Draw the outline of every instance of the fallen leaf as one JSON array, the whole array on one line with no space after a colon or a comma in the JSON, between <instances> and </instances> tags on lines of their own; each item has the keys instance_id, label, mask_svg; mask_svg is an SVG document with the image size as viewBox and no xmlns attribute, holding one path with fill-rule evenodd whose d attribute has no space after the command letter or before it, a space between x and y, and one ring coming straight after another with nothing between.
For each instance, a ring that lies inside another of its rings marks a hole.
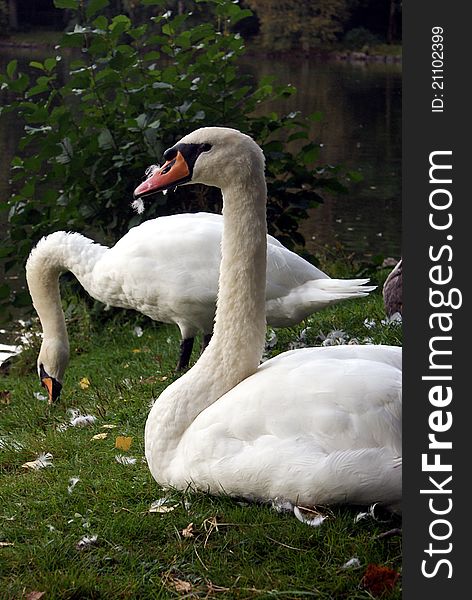
<instances>
[{"instance_id":1,"label":"fallen leaf","mask_svg":"<svg viewBox=\"0 0 472 600\"><path fill-rule=\"evenodd\" d=\"M108 433L104 432L105 433L100 433L95 435L91 438L91 442L93 440L100 440L105 439L108 437Z\"/></svg>"},{"instance_id":2,"label":"fallen leaf","mask_svg":"<svg viewBox=\"0 0 472 600\"><path fill-rule=\"evenodd\" d=\"M25 597L25 600L39 600L47 593L43 591L42 592L38 591L37 591L31 591L33 592L29 592Z\"/></svg>"},{"instance_id":3,"label":"fallen leaf","mask_svg":"<svg viewBox=\"0 0 472 600\"><path fill-rule=\"evenodd\" d=\"M368 565L361 581L362 586L366 589L373 595L379 597L383 595L386 592L393 590L397 581L400 576L398 572L384 566L373 564L372 563Z\"/></svg>"},{"instance_id":4,"label":"fallen leaf","mask_svg":"<svg viewBox=\"0 0 472 600\"><path fill-rule=\"evenodd\" d=\"M9 405L11 402L11 392L6 390L0 390L0 404Z\"/></svg>"},{"instance_id":5,"label":"fallen leaf","mask_svg":"<svg viewBox=\"0 0 472 600\"><path fill-rule=\"evenodd\" d=\"M23 464L22 467L29 468L29 469L36 470L47 467L51 467L53 466L52 462L53 456L51 453L41 453L35 461L30 461Z\"/></svg>"},{"instance_id":6,"label":"fallen leaf","mask_svg":"<svg viewBox=\"0 0 472 600\"><path fill-rule=\"evenodd\" d=\"M137 348L131 350L133 351L131 352L136 353L140 353L141 351L141 349Z\"/></svg>"},{"instance_id":7,"label":"fallen leaf","mask_svg":"<svg viewBox=\"0 0 472 600\"><path fill-rule=\"evenodd\" d=\"M113 424L106 424L102 425L102 428L107 429L112 429L117 427L117 425Z\"/></svg>"},{"instance_id":8,"label":"fallen leaf","mask_svg":"<svg viewBox=\"0 0 472 600\"><path fill-rule=\"evenodd\" d=\"M115 442L115 447L118 449L126 451L131 447L133 437L121 436L117 436Z\"/></svg>"},{"instance_id":9,"label":"fallen leaf","mask_svg":"<svg viewBox=\"0 0 472 600\"><path fill-rule=\"evenodd\" d=\"M84 377L80 379L79 384L80 388L84 390L89 388L90 386L90 382L88 378L86 377Z\"/></svg>"},{"instance_id":10,"label":"fallen leaf","mask_svg":"<svg viewBox=\"0 0 472 600\"><path fill-rule=\"evenodd\" d=\"M175 578L170 580L170 583L178 593L187 593L191 591L192 587L191 583L186 581Z\"/></svg>"},{"instance_id":11,"label":"fallen leaf","mask_svg":"<svg viewBox=\"0 0 472 600\"><path fill-rule=\"evenodd\" d=\"M188 538L194 537L193 522L192 522L185 528L181 532L183 537Z\"/></svg>"},{"instance_id":12,"label":"fallen leaf","mask_svg":"<svg viewBox=\"0 0 472 600\"><path fill-rule=\"evenodd\" d=\"M0 549L1 547L14 546L14 543L12 542L6 542L0 541Z\"/></svg>"}]
</instances>

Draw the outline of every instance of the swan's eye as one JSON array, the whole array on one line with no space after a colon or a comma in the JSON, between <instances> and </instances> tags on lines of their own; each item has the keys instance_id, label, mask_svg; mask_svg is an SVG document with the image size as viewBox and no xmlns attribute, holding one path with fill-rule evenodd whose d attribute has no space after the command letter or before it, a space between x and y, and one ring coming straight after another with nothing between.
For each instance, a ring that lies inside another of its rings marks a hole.
<instances>
[{"instance_id":1,"label":"swan's eye","mask_svg":"<svg viewBox=\"0 0 472 600\"><path fill-rule=\"evenodd\" d=\"M212 147L212 145L208 143L205 143L200 145L200 150L201 152L205 152L209 151Z\"/></svg>"}]
</instances>

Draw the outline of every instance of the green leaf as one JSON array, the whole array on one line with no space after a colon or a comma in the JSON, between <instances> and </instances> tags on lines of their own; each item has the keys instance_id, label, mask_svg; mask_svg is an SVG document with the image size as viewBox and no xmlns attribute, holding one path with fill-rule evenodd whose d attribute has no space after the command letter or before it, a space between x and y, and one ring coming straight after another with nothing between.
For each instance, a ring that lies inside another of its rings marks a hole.
<instances>
[{"instance_id":1,"label":"green leaf","mask_svg":"<svg viewBox=\"0 0 472 600\"><path fill-rule=\"evenodd\" d=\"M41 63L36 61L32 61L29 63L29 67L30 66L37 69L44 71L44 65Z\"/></svg>"},{"instance_id":2,"label":"green leaf","mask_svg":"<svg viewBox=\"0 0 472 600\"><path fill-rule=\"evenodd\" d=\"M109 5L109 0L89 0L86 11L86 17L89 19L95 15L98 12L105 7Z\"/></svg>"},{"instance_id":3,"label":"green leaf","mask_svg":"<svg viewBox=\"0 0 472 600\"><path fill-rule=\"evenodd\" d=\"M54 0L54 5L56 8L63 9L78 9L79 1L80 0Z\"/></svg>"},{"instance_id":4,"label":"green leaf","mask_svg":"<svg viewBox=\"0 0 472 600\"><path fill-rule=\"evenodd\" d=\"M18 62L16 59L14 59L8 63L6 71L9 78L12 78L16 71Z\"/></svg>"},{"instance_id":5,"label":"green leaf","mask_svg":"<svg viewBox=\"0 0 472 600\"><path fill-rule=\"evenodd\" d=\"M51 58L47 58L44 62L44 66L47 71L52 71L55 67L57 62L55 58L49 57Z\"/></svg>"}]
</instances>

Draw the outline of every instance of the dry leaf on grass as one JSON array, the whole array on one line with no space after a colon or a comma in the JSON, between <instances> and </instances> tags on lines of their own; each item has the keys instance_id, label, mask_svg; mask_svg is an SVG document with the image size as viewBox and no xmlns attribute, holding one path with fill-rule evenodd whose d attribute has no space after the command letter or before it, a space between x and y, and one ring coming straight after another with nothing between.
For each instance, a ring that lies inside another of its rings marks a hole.
<instances>
[{"instance_id":1,"label":"dry leaf on grass","mask_svg":"<svg viewBox=\"0 0 472 600\"><path fill-rule=\"evenodd\" d=\"M86 377L84 377L80 379L79 384L80 388L84 390L89 388L91 384L90 385L90 380Z\"/></svg>"},{"instance_id":2,"label":"dry leaf on grass","mask_svg":"<svg viewBox=\"0 0 472 600\"><path fill-rule=\"evenodd\" d=\"M373 596L380 597L385 593L393 590L400 575L398 572L384 566L370 563L367 567L361 582L362 587L370 592Z\"/></svg>"},{"instance_id":3,"label":"dry leaf on grass","mask_svg":"<svg viewBox=\"0 0 472 600\"><path fill-rule=\"evenodd\" d=\"M39 469L53 466L52 462L53 456L50 452L46 453L40 453L36 460L27 462L22 465L22 467L34 470L38 470Z\"/></svg>"},{"instance_id":4,"label":"dry leaf on grass","mask_svg":"<svg viewBox=\"0 0 472 600\"><path fill-rule=\"evenodd\" d=\"M192 590L192 586L190 582L186 581L177 578L173 578L169 580L169 584L174 588L176 592L181 593L187 593L191 591Z\"/></svg>"},{"instance_id":5,"label":"dry leaf on grass","mask_svg":"<svg viewBox=\"0 0 472 600\"><path fill-rule=\"evenodd\" d=\"M113 424L106 424L102 425L102 428L105 429L113 429L117 427L117 425Z\"/></svg>"},{"instance_id":6,"label":"dry leaf on grass","mask_svg":"<svg viewBox=\"0 0 472 600\"><path fill-rule=\"evenodd\" d=\"M25 600L39 600L47 593L44 591L31 591L25 596Z\"/></svg>"},{"instance_id":7,"label":"dry leaf on grass","mask_svg":"<svg viewBox=\"0 0 472 600\"><path fill-rule=\"evenodd\" d=\"M183 537L188 538L194 537L194 535L193 522L183 529L181 533Z\"/></svg>"},{"instance_id":8,"label":"dry leaf on grass","mask_svg":"<svg viewBox=\"0 0 472 600\"><path fill-rule=\"evenodd\" d=\"M107 438L108 437L108 433L104 432L105 433L100 433L95 435L91 438L91 442L93 440L102 440Z\"/></svg>"},{"instance_id":9,"label":"dry leaf on grass","mask_svg":"<svg viewBox=\"0 0 472 600\"><path fill-rule=\"evenodd\" d=\"M117 436L115 442L115 447L118 449L126 451L131 447L133 438L132 437L122 436Z\"/></svg>"},{"instance_id":10,"label":"dry leaf on grass","mask_svg":"<svg viewBox=\"0 0 472 600\"><path fill-rule=\"evenodd\" d=\"M9 405L11 402L11 392L6 390L0 390L0 404Z\"/></svg>"}]
</instances>

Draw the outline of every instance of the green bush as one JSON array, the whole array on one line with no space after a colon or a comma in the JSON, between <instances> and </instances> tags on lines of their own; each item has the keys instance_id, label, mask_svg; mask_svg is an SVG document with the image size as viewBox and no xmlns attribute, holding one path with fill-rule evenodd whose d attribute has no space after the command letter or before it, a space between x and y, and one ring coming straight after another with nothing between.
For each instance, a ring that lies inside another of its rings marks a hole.
<instances>
[{"instance_id":1,"label":"green bush","mask_svg":"<svg viewBox=\"0 0 472 600\"><path fill-rule=\"evenodd\" d=\"M0 255L9 267L23 263L32 246L41 236L62 229L79 231L104 243L113 243L141 220L169 213L202 210L220 211L220 194L208 188L184 189L168 195L160 195L142 215L135 215L130 207L133 190L142 178L147 165L159 162L164 150L188 132L202 126L217 125L234 127L254 137L266 154L269 193L268 216L271 232L287 245L303 244L303 238L297 230L299 220L307 215L306 210L321 200L319 189L342 189L334 167L313 168L318 157L319 145L308 140L309 118L303 120L297 112L279 117L275 112L261 116L261 103L295 93L293 86L276 86L270 77L256 83L241 74L237 62L245 51L243 40L234 30L235 24L252 13L229 0L212 0L198 4L198 13L175 14L166 9L166 0L142 0L142 4L156 16L137 25L126 15L108 16L108 0L55 0L56 7L70 10L74 29L63 35L54 55L41 62L29 63L38 76L18 72L16 59L10 62L0 80L0 88L7 90L12 101L2 111L19 113L24 122L24 133L12 165L13 194L9 201L9 234L0 247ZM22 302L5 288L0 300L4 305ZM295 140L296 151L289 150Z\"/></svg>"}]
</instances>

